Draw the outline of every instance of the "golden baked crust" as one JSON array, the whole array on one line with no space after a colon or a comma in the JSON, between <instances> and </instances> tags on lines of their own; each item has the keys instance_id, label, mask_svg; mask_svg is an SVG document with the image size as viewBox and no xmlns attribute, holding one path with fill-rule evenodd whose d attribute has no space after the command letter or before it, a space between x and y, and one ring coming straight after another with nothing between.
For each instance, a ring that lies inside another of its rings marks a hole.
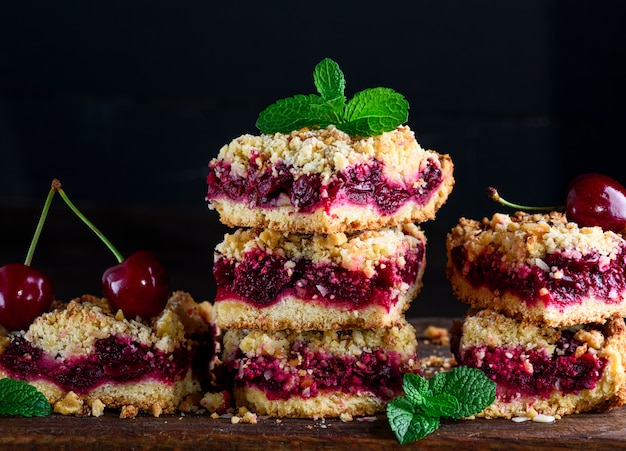
<instances>
[{"instance_id":1,"label":"golden baked crust","mask_svg":"<svg viewBox=\"0 0 626 451\"><path fill-rule=\"evenodd\" d=\"M417 341L414 328L404 321L400 326L370 330L334 331L305 331L285 330L281 331L239 330L228 330L224 336L224 361L226 365L243 371L248 361L262 357L278 360L278 366L289 372L298 374L302 382L311 374L299 367L304 357L298 354L296 346L301 343L307 343L307 352L315 353L320 352L333 357L357 357L366 352L388 355L396 352L400 357L402 373L417 372L419 364L417 357ZM371 415L384 409L387 401L379 395L365 391L351 394L339 387L321 390L317 396L303 397L296 395L276 400L268 398L260 386L236 384L233 392L237 405L246 407L258 414L280 417L323 418L339 417L343 413L357 416ZM300 382L301 387L307 385Z\"/></svg>"},{"instance_id":2,"label":"golden baked crust","mask_svg":"<svg viewBox=\"0 0 626 451\"><path fill-rule=\"evenodd\" d=\"M479 221L462 218L447 236L447 275L457 299L474 307L496 310L509 316L555 327L594 322L604 323L608 318L626 316L626 291L610 290L605 297L591 287L577 298L566 302L551 302L556 295L552 292L550 283L535 287L538 294L536 298L523 300L514 290L508 288L511 280L535 269L545 272L546 280L558 281L568 271L582 273L590 268L597 268L600 273L613 264L620 264L626 242L620 235L597 227L579 227L568 220L562 213L532 214L518 212L511 216L499 213ZM483 273L497 280L506 289L493 289L485 285L473 285L468 275L472 271L477 260L489 255L497 255L497 263L488 268L483 267ZM564 258L560 266L546 264L545 260L557 252ZM584 269L577 269L577 262L582 259L586 260ZM452 252L462 248L462 260L457 256Z\"/></svg>"},{"instance_id":3,"label":"golden baked crust","mask_svg":"<svg viewBox=\"0 0 626 451\"><path fill-rule=\"evenodd\" d=\"M385 410L386 402L371 393L349 394L338 390L315 397L306 399L300 398L269 400L263 391L254 387L234 388L235 403L239 406L244 406L251 409L258 415L265 415L278 418L310 418L314 419L325 418L336 418L346 414L353 416L369 416Z\"/></svg>"},{"instance_id":4,"label":"golden baked crust","mask_svg":"<svg viewBox=\"0 0 626 451\"><path fill-rule=\"evenodd\" d=\"M411 222L417 223L434 219L437 211L446 201L454 186L453 165L450 156L421 148L409 126L400 126L395 130L375 137L354 139L332 126L322 129L303 129L287 134L259 135L243 135L222 148L210 165L214 165L220 161L228 161L231 173L247 178L252 153L259 156L253 161L260 167L269 167L280 161L289 162L293 175L320 174L323 183L328 183L336 174L352 165L369 163L374 159L382 163L383 175L394 183L415 187L423 184L425 180L415 180L416 175L429 164L438 165L443 177L441 185L424 205L409 201L393 214L381 215L369 205L343 204L333 205L329 210L321 209L311 212L304 213L287 201L270 208L258 208L220 196L209 199L209 207L218 211L221 222L232 227L252 227L304 233L332 233L381 228Z\"/></svg>"},{"instance_id":5,"label":"golden baked crust","mask_svg":"<svg viewBox=\"0 0 626 451\"><path fill-rule=\"evenodd\" d=\"M17 334L25 340L49 355L61 361L88 356L94 352L96 341L113 336L122 336L153 349L168 353L180 348L190 349L198 344L190 336L200 336L214 333L210 327L211 305L207 302L197 304L188 293L178 291L173 293L163 311L149 323L126 319L120 312L113 315L105 299L89 295L85 295L40 316L31 325L28 330ZM122 382L107 382L81 394L65 390L46 378L36 378L27 381L42 392L58 413L76 415L100 415L105 408L119 409L126 408L126 416L143 411L156 416L175 412L186 397L200 395L202 389L199 377L190 368L170 383L153 379ZM0 377L11 377L8 373L0 367ZM3 353L11 338L3 341Z\"/></svg>"},{"instance_id":6,"label":"golden baked crust","mask_svg":"<svg viewBox=\"0 0 626 451\"><path fill-rule=\"evenodd\" d=\"M576 356L589 351L599 359L606 359L607 363L601 378L593 388L566 394L556 389L546 398L521 394L516 398L508 402L502 400L497 397L496 402L476 416L487 418L531 416L537 413L554 416L593 411L606 411L622 405L626 402L626 327L622 318L609 320L605 325L577 325L569 328L575 333L575 339L581 343L576 351ZM547 355L553 355L558 341L562 334L563 328L554 328L521 322L490 310L486 309L478 311L470 311L463 321L459 337L455 337L458 342L457 358L460 365L468 364L463 359L464 352L469 348L484 346L496 348L501 347L511 349L521 348L530 351L545 350ZM532 373L532 365L530 365L529 372Z\"/></svg>"},{"instance_id":7,"label":"golden baked crust","mask_svg":"<svg viewBox=\"0 0 626 451\"><path fill-rule=\"evenodd\" d=\"M221 328L277 330L283 329L326 330L387 327L399 322L412 301L420 291L426 262L425 244L427 238L415 223L397 227L349 234L341 233L325 235L288 234L270 230L250 229L240 229L231 234L227 234L222 242L215 248L215 260L225 258L232 262L241 262L249 252L256 251L283 256L287 259L285 266L295 267L300 261L306 261L313 265L327 265L347 270L361 272L367 279L375 276L382 267L393 263L401 269L407 264L408 251L416 252L422 257L414 264L418 265L415 280L410 283L398 281L386 291L392 302L352 307L335 303L325 297L322 287L317 301L300 298L296 292L281 296L279 301L270 305L257 306L235 297L231 298L218 296L213 306L214 322Z\"/></svg>"}]
</instances>

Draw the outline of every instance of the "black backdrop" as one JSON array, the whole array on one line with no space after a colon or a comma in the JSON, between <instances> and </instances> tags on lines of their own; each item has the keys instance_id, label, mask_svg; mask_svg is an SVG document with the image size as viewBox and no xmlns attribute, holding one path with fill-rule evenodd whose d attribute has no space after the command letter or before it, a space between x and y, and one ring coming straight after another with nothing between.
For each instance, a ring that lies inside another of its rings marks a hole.
<instances>
[{"instance_id":1,"label":"black backdrop","mask_svg":"<svg viewBox=\"0 0 626 451\"><path fill-rule=\"evenodd\" d=\"M136 246L151 246L166 253L175 281L197 289L196 296L211 297L210 261L212 248L224 232L204 203L206 165L221 146L242 133L257 133L254 124L259 111L278 98L314 91L311 74L316 63L329 56L339 63L347 79L347 96L367 87L388 86L404 94L410 104L409 122L422 146L451 154L456 166L456 188L434 223L423 224L429 238L429 263L420 312L450 314L459 313L443 277L443 236L460 216L481 217L500 209L484 195L487 185L496 185L504 196L530 204L562 204L567 180L579 172L602 172L626 183L622 166L626 62L626 4L622 2L531 1L517 2L487 1L327 2L307 3L280 0L267 2L77 1L22 1L3 6L0 15L0 204L0 265L22 256L32 231L20 232L5 212L9 206L41 206L52 177L60 178L74 202L92 211L99 224L130 250ZM69 251L75 232L58 242L58 234L74 219L53 212L49 233L58 243L37 253L40 264L54 273L65 258L75 258ZM94 291L92 282L74 280L62 286L60 296L75 297L77 289ZM127 213L123 223L108 223L119 212Z\"/></svg>"}]
</instances>

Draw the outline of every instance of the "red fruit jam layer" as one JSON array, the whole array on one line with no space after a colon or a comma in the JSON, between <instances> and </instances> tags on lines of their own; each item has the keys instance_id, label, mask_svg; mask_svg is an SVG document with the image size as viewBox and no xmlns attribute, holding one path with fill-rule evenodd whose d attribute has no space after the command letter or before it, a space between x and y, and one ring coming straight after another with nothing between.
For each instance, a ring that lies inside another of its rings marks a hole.
<instances>
[{"instance_id":1,"label":"red fruit jam layer","mask_svg":"<svg viewBox=\"0 0 626 451\"><path fill-rule=\"evenodd\" d=\"M573 338L573 333L564 330L553 354L549 355L538 349L526 350L519 347L499 347L477 346L464 349L461 357L456 349L455 355L460 364L480 369L497 384L497 398L505 403L521 396L548 398L555 390L565 394L576 394L583 390L593 389L601 378L607 362L606 358L599 358L588 351L577 358L574 354L577 348L581 343Z\"/></svg>"},{"instance_id":2,"label":"red fruit jam layer","mask_svg":"<svg viewBox=\"0 0 626 451\"><path fill-rule=\"evenodd\" d=\"M391 290L403 282L411 285L415 283L423 259L424 247L420 246L410 250L405 256L405 266L401 269L397 264L382 260L376 267L376 274L369 278L362 273L327 264L314 264L304 259L297 261L294 268L287 268L288 259L281 255L265 253L257 249L248 252L240 263L236 264L225 257L216 260L213 267L213 273L218 286L215 302L227 299L239 299L258 307L264 307L276 303L285 296L290 295L306 300L322 303L327 306L361 308L371 305L382 305L389 311L397 301L397 296Z\"/></svg>"},{"instance_id":3,"label":"red fruit jam layer","mask_svg":"<svg viewBox=\"0 0 626 451\"><path fill-rule=\"evenodd\" d=\"M621 294L626 290L626 260L625 251L621 250L616 259L612 260L610 265L605 267L599 264L600 257L598 253L589 254L575 260L558 252L546 255L542 260L550 267L556 267L562 270L563 278L552 278L549 273L537 266L523 266L515 273L507 272L505 268L501 268L502 254L496 253L480 256L469 265L470 270L464 277L474 288L487 287L490 291L512 292L529 305L536 304L540 299L546 306L551 305L563 308L568 305L580 303L582 297L591 296L604 300L607 304L623 302ZM451 260L460 273L463 269L467 260L466 251L461 245L451 250ZM547 288L548 292L540 293L543 287Z\"/></svg>"},{"instance_id":4,"label":"red fruit jam layer","mask_svg":"<svg viewBox=\"0 0 626 451\"><path fill-rule=\"evenodd\" d=\"M127 338L113 336L95 341L95 352L88 356L77 357L67 361L61 361L20 337L16 337L7 347L5 351L0 357L0 365L10 377L27 381L46 380L66 391L72 390L78 394L84 394L105 383L121 383L146 379L156 380L169 384L185 374L190 367L192 356L187 349L177 349L172 353L164 353L158 350L149 348Z\"/></svg>"},{"instance_id":5,"label":"red fruit jam layer","mask_svg":"<svg viewBox=\"0 0 626 451\"><path fill-rule=\"evenodd\" d=\"M284 360L265 356L245 357L239 350L234 360L229 360L224 363L233 371L235 387L243 388L251 386L263 391L269 400L278 400L287 399L297 396L305 399L312 398L330 391L340 391L351 394L370 393L384 400L389 400L401 393L403 378L400 355L396 352L385 353L381 350L362 353L359 357L350 356L340 357L311 351L305 343L294 344L289 357L285 360L298 362L297 366L286 365Z\"/></svg>"},{"instance_id":6,"label":"red fruit jam layer","mask_svg":"<svg viewBox=\"0 0 626 451\"><path fill-rule=\"evenodd\" d=\"M423 179L424 183L417 186L398 184L383 175L383 163L375 160L369 165L364 164L352 166L341 172L328 184L323 184L321 176L317 174L304 174L295 179L291 171L291 166L281 161L261 171L256 162L258 154L253 151L250 160L247 178L231 174L229 162L219 161L211 165L207 180L208 189L207 200L211 200L225 197L237 202L244 202L252 208L271 208L288 202L303 213L311 212L322 209L328 213L333 205L347 203L373 207L380 215L391 215L409 201L422 205L427 203L443 181L441 169L436 161L431 160L422 173L416 175L415 180Z\"/></svg>"}]
</instances>

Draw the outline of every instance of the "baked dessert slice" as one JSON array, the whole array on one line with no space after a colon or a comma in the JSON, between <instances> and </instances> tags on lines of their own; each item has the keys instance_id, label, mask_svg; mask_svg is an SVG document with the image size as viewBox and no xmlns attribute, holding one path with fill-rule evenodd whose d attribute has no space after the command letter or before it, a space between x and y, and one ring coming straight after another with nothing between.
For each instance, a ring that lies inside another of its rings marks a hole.
<instances>
[{"instance_id":1,"label":"baked dessert slice","mask_svg":"<svg viewBox=\"0 0 626 451\"><path fill-rule=\"evenodd\" d=\"M437 211L446 201L454 185L453 165L449 156L421 148L409 126L400 126L395 130L371 138L355 139L331 125L321 129L301 129L288 134L242 135L223 147L209 165L207 201L220 215L221 222L232 227L266 228L289 232L312 233L334 233L378 228L411 222L419 223L434 218Z\"/></svg>"},{"instance_id":2,"label":"baked dessert slice","mask_svg":"<svg viewBox=\"0 0 626 451\"><path fill-rule=\"evenodd\" d=\"M493 309L509 316L555 327L595 322L604 323L609 317L626 317L626 242L621 235L595 227L579 227L560 213L532 214L518 212L511 216L499 213L479 221L462 218L447 236L447 274L458 300L476 307Z\"/></svg>"},{"instance_id":3,"label":"baked dessert slice","mask_svg":"<svg viewBox=\"0 0 626 451\"><path fill-rule=\"evenodd\" d=\"M402 394L403 373L418 373L417 343L414 328L406 322L389 328L366 330L336 331L293 331L228 330L224 333L224 366L232 370L234 383L233 393L238 407L245 407L258 414L275 417L328 418L350 415L354 416L371 415L384 409L388 401Z\"/></svg>"},{"instance_id":4,"label":"baked dessert slice","mask_svg":"<svg viewBox=\"0 0 626 451\"><path fill-rule=\"evenodd\" d=\"M76 415L101 415L105 408L120 409L120 416L132 417L143 411L155 415L174 413L183 402L189 403L193 397L201 398L205 384L210 385L210 370L217 353L216 328L210 322L212 305L207 302L197 304L188 293L174 292L163 312L149 323L125 319L120 312L116 315L111 312L105 299L85 295L38 317L27 330L0 337L0 377L9 377L26 381L44 394L57 412Z\"/></svg>"},{"instance_id":5,"label":"baked dessert slice","mask_svg":"<svg viewBox=\"0 0 626 451\"><path fill-rule=\"evenodd\" d=\"M488 418L527 416L539 414L555 416L594 411L606 411L623 405L626 399L626 327L622 318L609 319L605 324L588 324L557 328L538 325L516 320L490 310L471 311L453 331L451 349L459 365L480 369L496 383L496 401L477 416Z\"/></svg>"},{"instance_id":6,"label":"baked dessert slice","mask_svg":"<svg viewBox=\"0 0 626 451\"><path fill-rule=\"evenodd\" d=\"M366 231L350 234L299 234L257 229L239 229L231 234L226 234L224 240L216 246L213 273L218 287L213 307L214 320L218 327L226 329L239 328L270 330L291 329L310 330L327 330L387 327L400 321L404 312L421 289L426 256L425 249L426 237L415 223L372 231Z\"/></svg>"}]
</instances>

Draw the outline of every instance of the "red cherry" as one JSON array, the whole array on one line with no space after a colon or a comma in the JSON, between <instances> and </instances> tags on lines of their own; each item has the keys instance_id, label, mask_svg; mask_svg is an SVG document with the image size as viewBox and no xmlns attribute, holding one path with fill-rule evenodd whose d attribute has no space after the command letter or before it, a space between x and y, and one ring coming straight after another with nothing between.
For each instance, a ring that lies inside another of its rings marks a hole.
<instances>
[{"instance_id":1,"label":"red cherry","mask_svg":"<svg viewBox=\"0 0 626 451\"><path fill-rule=\"evenodd\" d=\"M169 297L169 278L165 269L155 255L148 251L137 251L117 265L106 270L102 277L102 287L104 295L110 303L113 311L121 309L127 318L133 318L137 316L146 319L156 316L162 311Z\"/></svg>"},{"instance_id":2,"label":"red cherry","mask_svg":"<svg viewBox=\"0 0 626 451\"><path fill-rule=\"evenodd\" d=\"M567 189L566 212L568 219L583 227L588 226L596 226L619 233L626 229L626 189L617 181L607 176L595 173L581 174L570 181Z\"/></svg>"},{"instance_id":3,"label":"red cherry","mask_svg":"<svg viewBox=\"0 0 626 451\"><path fill-rule=\"evenodd\" d=\"M15 263L10 263L0 267L0 324L9 330L20 330L25 329L33 322L35 318L49 310L54 300L55 296L53 284L50 278L41 272L23 264Z\"/></svg>"}]
</instances>

